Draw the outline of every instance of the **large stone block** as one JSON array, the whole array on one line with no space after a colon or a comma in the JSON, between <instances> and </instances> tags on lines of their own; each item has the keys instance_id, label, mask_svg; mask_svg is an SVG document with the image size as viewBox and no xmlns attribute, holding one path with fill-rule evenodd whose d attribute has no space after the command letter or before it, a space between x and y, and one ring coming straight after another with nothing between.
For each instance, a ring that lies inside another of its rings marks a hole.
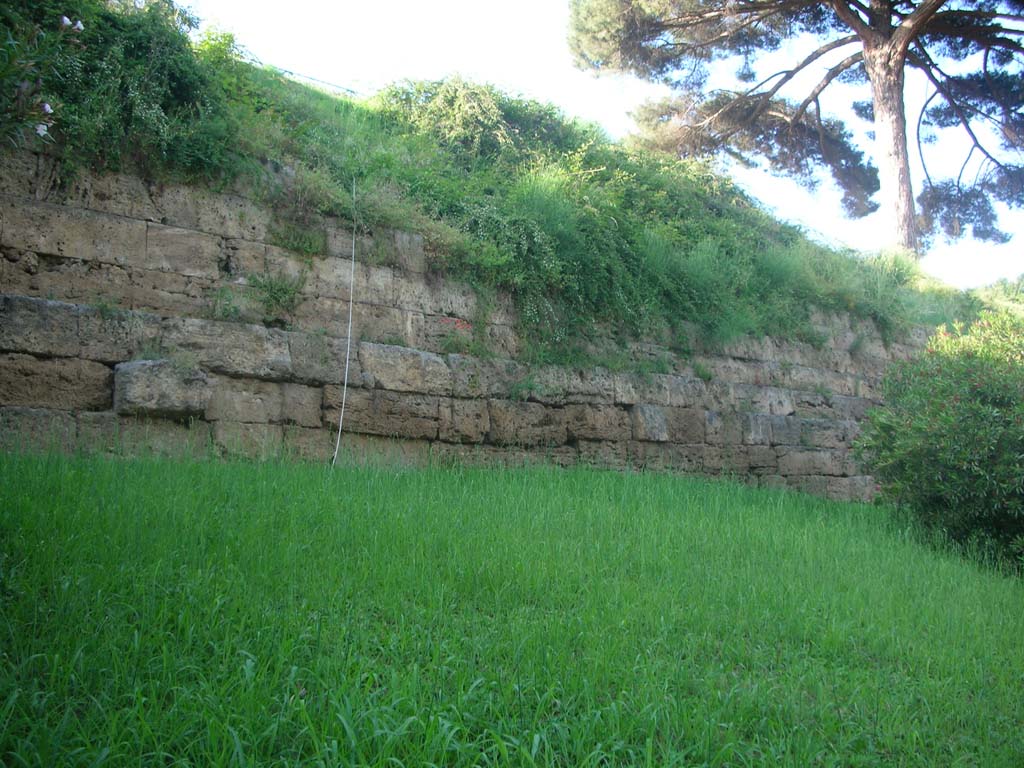
<instances>
[{"instance_id":1,"label":"large stone block","mask_svg":"<svg viewBox=\"0 0 1024 768\"><path fill-rule=\"evenodd\" d=\"M658 405L670 405L670 394L673 377L663 374L642 375L629 373L616 373L614 377L614 399L616 404L632 405L643 403Z\"/></svg>"},{"instance_id":2,"label":"large stone block","mask_svg":"<svg viewBox=\"0 0 1024 768\"><path fill-rule=\"evenodd\" d=\"M95 362L69 358L40 359L29 355L10 353L0 355L0 405L58 409L70 411L87 410L108 410L111 406L113 387L113 373L108 367Z\"/></svg>"},{"instance_id":3,"label":"large stone block","mask_svg":"<svg viewBox=\"0 0 1024 768\"><path fill-rule=\"evenodd\" d=\"M62 410L20 407L0 407L0 450L16 452L33 450L40 451L70 451L76 447L76 424L73 416Z\"/></svg>"},{"instance_id":4,"label":"large stone block","mask_svg":"<svg viewBox=\"0 0 1024 768\"><path fill-rule=\"evenodd\" d=\"M200 367L216 373L271 380L286 380L292 377L288 337L285 332L260 326L189 318L173 318L164 321L162 343L165 349L192 357Z\"/></svg>"},{"instance_id":5,"label":"large stone block","mask_svg":"<svg viewBox=\"0 0 1024 768\"><path fill-rule=\"evenodd\" d=\"M395 437L432 440L437 438L441 420L440 397L378 390L348 389L343 430L349 432ZM326 426L337 431L342 395L341 386L329 385L324 388L324 419Z\"/></svg>"},{"instance_id":6,"label":"large stone block","mask_svg":"<svg viewBox=\"0 0 1024 768\"><path fill-rule=\"evenodd\" d=\"M79 313L74 305L59 302L16 296L5 295L0 297L0 350L29 353L39 355L72 357L78 355L80 347L78 324Z\"/></svg>"},{"instance_id":7,"label":"large stone block","mask_svg":"<svg viewBox=\"0 0 1024 768\"><path fill-rule=\"evenodd\" d=\"M706 435L706 420L705 413L702 409L694 408L670 407L663 409L668 427L668 440L675 443L688 444L704 443Z\"/></svg>"},{"instance_id":8,"label":"large stone block","mask_svg":"<svg viewBox=\"0 0 1024 768\"><path fill-rule=\"evenodd\" d=\"M467 398L508 398L516 385L526 380L529 372L527 367L508 359L485 359L459 354L450 354L446 357L453 377L453 393L456 397Z\"/></svg>"},{"instance_id":9,"label":"large stone block","mask_svg":"<svg viewBox=\"0 0 1024 768\"><path fill-rule=\"evenodd\" d=\"M252 201L240 196L220 194L194 186L156 184L149 187L149 196L158 212L162 224L205 232L225 237L255 241L266 241L271 214Z\"/></svg>"},{"instance_id":10,"label":"large stone block","mask_svg":"<svg viewBox=\"0 0 1024 768\"><path fill-rule=\"evenodd\" d=\"M556 366L548 366L538 370L532 375L536 391L535 399L541 403L558 405L568 403L596 403L611 404L615 402L615 380L610 372L602 368L593 368L579 370Z\"/></svg>"},{"instance_id":11,"label":"large stone block","mask_svg":"<svg viewBox=\"0 0 1024 768\"><path fill-rule=\"evenodd\" d=\"M162 320L156 315L140 312L110 310L93 307L78 307L79 357L107 363L123 362L143 353L150 354L159 349L162 330Z\"/></svg>"},{"instance_id":12,"label":"large stone block","mask_svg":"<svg viewBox=\"0 0 1024 768\"><path fill-rule=\"evenodd\" d=\"M564 408L568 436L569 440L589 440L626 441L632 439L632 423L630 415L626 410L612 405L588 404L570 404Z\"/></svg>"},{"instance_id":13,"label":"large stone block","mask_svg":"<svg viewBox=\"0 0 1024 768\"><path fill-rule=\"evenodd\" d=\"M162 315L189 315L198 316L208 314L212 307L211 296L215 293L216 282L208 278L187 276L174 273L132 268L128 270L129 284L126 295L132 309L145 311Z\"/></svg>"},{"instance_id":14,"label":"large stone block","mask_svg":"<svg viewBox=\"0 0 1024 768\"><path fill-rule=\"evenodd\" d=\"M214 279L219 277L219 264L224 258L222 237L192 230L149 223L145 251L140 254L133 254L130 263L142 269L174 273L187 276Z\"/></svg>"},{"instance_id":15,"label":"large stone block","mask_svg":"<svg viewBox=\"0 0 1024 768\"><path fill-rule=\"evenodd\" d=\"M319 462L328 461L332 458L335 444L334 439L335 435L329 430L325 428L309 428L291 425L286 425L283 430L283 449L286 456L302 460Z\"/></svg>"},{"instance_id":16,"label":"large stone block","mask_svg":"<svg viewBox=\"0 0 1024 768\"><path fill-rule=\"evenodd\" d=\"M281 383L219 377L212 384L209 400L205 413L207 419L211 421L228 421L246 423L283 423L318 429L322 424L322 394L321 389L294 383Z\"/></svg>"},{"instance_id":17,"label":"large stone block","mask_svg":"<svg viewBox=\"0 0 1024 768\"><path fill-rule=\"evenodd\" d=\"M77 414L79 450L127 456L152 455L175 458L187 457L204 458L211 455L212 449L210 424L194 419L179 421L139 416L119 417L115 412L89 412Z\"/></svg>"},{"instance_id":18,"label":"large stone block","mask_svg":"<svg viewBox=\"0 0 1024 768\"><path fill-rule=\"evenodd\" d=\"M740 414L727 412L707 411L705 415L705 439L708 444L719 446L724 445L738 445L742 443L743 433L743 425Z\"/></svg>"},{"instance_id":19,"label":"large stone block","mask_svg":"<svg viewBox=\"0 0 1024 768\"><path fill-rule=\"evenodd\" d=\"M748 446L729 444L717 446L712 445L704 446L702 450L703 458L703 470L709 474L730 474L739 475L746 474L751 468L751 458Z\"/></svg>"},{"instance_id":20,"label":"large stone block","mask_svg":"<svg viewBox=\"0 0 1024 768\"><path fill-rule=\"evenodd\" d=\"M274 458L281 455L283 446L283 427L279 425L251 423L242 423L222 421L213 424L213 442L217 449L229 456L243 456L260 459Z\"/></svg>"},{"instance_id":21,"label":"large stone block","mask_svg":"<svg viewBox=\"0 0 1024 768\"><path fill-rule=\"evenodd\" d=\"M743 435L742 444L756 446L767 446L772 444L772 418L784 419L789 417L773 417L766 414L751 414L742 414Z\"/></svg>"},{"instance_id":22,"label":"large stone block","mask_svg":"<svg viewBox=\"0 0 1024 768\"><path fill-rule=\"evenodd\" d=\"M577 446L580 462L602 467L621 469L630 465L629 443L625 441L593 440L579 440Z\"/></svg>"},{"instance_id":23,"label":"large stone block","mask_svg":"<svg viewBox=\"0 0 1024 768\"><path fill-rule=\"evenodd\" d=\"M771 444L779 446L797 446L801 444L802 436L801 418L794 416L770 416Z\"/></svg>"},{"instance_id":24,"label":"large stone block","mask_svg":"<svg viewBox=\"0 0 1024 768\"><path fill-rule=\"evenodd\" d=\"M379 344L361 343L359 349L359 357L363 372L371 377L376 387L387 390L442 395L450 395L452 391L452 374L444 359L437 355L403 347Z\"/></svg>"},{"instance_id":25,"label":"large stone block","mask_svg":"<svg viewBox=\"0 0 1024 768\"><path fill-rule=\"evenodd\" d=\"M701 379L688 377L671 375L668 379L667 384L669 392L669 403L672 407L687 408L704 407L707 401L707 386Z\"/></svg>"},{"instance_id":26,"label":"large stone block","mask_svg":"<svg viewBox=\"0 0 1024 768\"><path fill-rule=\"evenodd\" d=\"M664 442L668 441L670 437L668 421L664 409L656 405L646 404L640 404L633 407L630 412L632 421L633 433L633 439L639 441Z\"/></svg>"},{"instance_id":27,"label":"large stone block","mask_svg":"<svg viewBox=\"0 0 1024 768\"><path fill-rule=\"evenodd\" d=\"M450 442L480 443L485 440L490 429L490 419L489 410L485 401L481 400L469 400L454 399L441 402L440 409L441 421L439 431L439 439Z\"/></svg>"},{"instance_id":28,"label":"large stone block","mask_svg":"<svg viewBox=\"0 0 1024 768\"><path fill-rule=\"evenodd\" d=\"M837 451L792 449L780 453L778 463L780 474L791 476L838 476L847 474L848 464L845 454Z\"/></svg>"},{"instance_id":29,"label":"large stone block","mask_svg":"<svg viewBox=\"0 0 1024 768\"><path fill-rule=\"evenodd\" d=\"M631 464L639 468L656 471L661 471L691 473L698 473L704 471L704 446L649 442L631 442L630 447L630 458Z\"/></svg>"},{"instance_id":30,"label":"large stone block","mask_svg":"<svg viewBox=\"0 0 1024 768\"><path fill-rule=\"evenodd\" d=\"M27 200L3 199L0 204L3 226L0 232L0 244L19 249L86 261L93 261L124 266L133 257L143 253L146 246L146 222Z\"/></svg>"},{"instance_id":31,"label":"large stone block","mask_svg":"<svg viewBox=\"0 0 1024 768\"><path fill-rule=\"evenodd\" d=\"M538 403L491 400L488 403L491 427L488 440L495 444L526 446L556 446L564 444L567 438L567 431L564 410L546 407Z\"/></svg>"},{"instance_id":32,"label":"large stone block","mask_svg":"<svg viewBox=\"0 0 1024 768\"><path fill-rule=\"evenodd\" d=\"M293 371L296 379L305 383L321 384L325 383L340 384L345 372L347 339L334 337L321 333L286 332ZM354 342L348 352L348 386L363 386L363 375L358 356L358 344Z\"/></svg>"},{"instance_id":33,"label":"large stone block","mask_svg":"<svg viewBox=\"0 0 1024 768\"><path fill-rule=\"evenodd\" d=\"M114 378L114 410L120 415L144 415L176 419L182 419L203 414L211 397L211 388L209 378L202 370L181 365L166 359L122 363L116 366Z\"/></svg>"},{"instance_id":34,"label":"large stone block","mask_svg":"<svg viewBox=\"0 0 1024 768\"><path fill-rule=\"evenodd\" d=\"M801 421L801 445L818 448L837 448L849 446L860 430L856 422L845 420L815 419L806 419Z\"/></svg>"}]
</instances>

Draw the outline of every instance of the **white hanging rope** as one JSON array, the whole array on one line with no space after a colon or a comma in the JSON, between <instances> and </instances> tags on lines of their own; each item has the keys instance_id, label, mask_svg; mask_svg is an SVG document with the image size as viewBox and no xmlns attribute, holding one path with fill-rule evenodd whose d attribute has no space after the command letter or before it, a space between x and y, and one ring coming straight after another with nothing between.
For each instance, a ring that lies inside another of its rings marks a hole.
<instances>
[{"instance_id":1,"label":"white hanging rope","mask_svg":"<svg viewBox=\"0 0 1024 768\"><path fill-rule=\"evenodd\" d=\"M354 293L355 258L356 250L356 223L355 208L356 190L355 179L353 178L352 194L353 210L352 240L350 270L350 290L348 314L348 326L344 372L342 386L342 398L336 443L332 459L331 466L335 466L339 452L347 395L347 387L349 372L352 332Z\"/></svg>"}]
</instances>

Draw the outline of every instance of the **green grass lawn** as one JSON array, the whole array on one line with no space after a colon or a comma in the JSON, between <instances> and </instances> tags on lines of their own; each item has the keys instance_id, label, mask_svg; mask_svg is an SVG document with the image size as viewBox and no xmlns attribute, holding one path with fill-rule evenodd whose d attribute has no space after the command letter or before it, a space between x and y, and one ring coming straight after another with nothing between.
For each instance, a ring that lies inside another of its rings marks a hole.
<instances>
[{"instance_id":1,"label":"green grass lawn","mask_svg":"<svg viewBox=\"0 0 1024 768\"><path fill-rule=\"evenodd\" d=\"M589 471L347 468L0 455L0 765L361 765L380 766L561 765L823 765L1020 766L1024 758L1024 584L922 545L882 507L835 504L800 496L675 477Z\"/></svg>"}]
</instances>

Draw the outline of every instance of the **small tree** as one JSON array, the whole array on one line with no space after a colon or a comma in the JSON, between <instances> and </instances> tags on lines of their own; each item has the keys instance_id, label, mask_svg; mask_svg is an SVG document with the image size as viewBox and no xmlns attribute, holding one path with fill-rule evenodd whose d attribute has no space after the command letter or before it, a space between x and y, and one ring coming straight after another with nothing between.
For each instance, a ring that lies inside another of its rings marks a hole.
<instances>
[{"instance_id":1,"label":"small tree","mask_svg":"<svg viewBox=\"0 0 1024 768\"><path fill-rule=\"evenodd\" d=\"M641 117L655 143L686 155L719 152L763 154L778 169L810 181L814 165L826 165L844 192L847 213L862 216L877 207L868 200L878 190L882 208L893 218L893 244L919 252L919 235L939 228L954 238L970 227L977 238L1004 242L1008 237L998 229L992 200L1024 205L1024 165L1006 159L1024 151L1024 88L1020 85L1024 55L1024 1L955 2L951 0L862 0L819 2L799 0L572 0L571 46L581 66L626 71L674 85L680 96L647 109ZM968 159L982 157L977 179L969 180L968 161L956 180L928 180L918 201L922 216L917 218L911 182L904 89L906 68L920 70L935 89L915 123L918 150L933 137L933 129L960 126L973 144ZM867 81L871 99L854 106L860 115L874 120L877 172L854 146L843 122L824 116L819 97L834 83L843 79ZM816 40L816 47L804 57L767 76L754 70L757 58L802 35ZM738 56L742 90L706 90L708 63ZM794 99L783 98L788 86L827 57L845 54Z\"/></svg>"},{"instance_id":2,"label":"small tree","mask_svg":"<svg viewBox=\"0 0 1024 768\"><path fill-rule=\"evenodd\" d=\"M906 506L927 526L943 530L955 541L978 540L994 547L1001 554L1024 559L1024 316L1008 311L985 314L968 329L958 325L951 331L940 329L930 340L922 357L893 366L884 382L885 406L872 411L857 446L861 456L889 497Z\"/></svg>"}]
</instances>

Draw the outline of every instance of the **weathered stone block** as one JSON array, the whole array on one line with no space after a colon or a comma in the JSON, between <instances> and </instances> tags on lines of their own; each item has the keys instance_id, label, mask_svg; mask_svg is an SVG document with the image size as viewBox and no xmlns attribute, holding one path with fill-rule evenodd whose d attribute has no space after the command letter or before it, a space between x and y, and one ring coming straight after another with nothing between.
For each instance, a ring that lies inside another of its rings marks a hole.
<instances>
[{"instance_id":1,"label":"weathered stone block","mask_svg":"<svg viewBox=\"0 0 1024 768\"><path fill-rule=\"evenodd\" d=\"M564 408L568 438L572 440L594 440L627 441L631 439L633 432L631 415L626 410L612 405L588 404L570 404Z\"/></svg>"},{"instance_id":2,"label":"weathered stone block","mask_svg":"<svg viewBox=\"0 0 1024 768\"><path fill-rule=\"evenodd\" d=\"M577 446L581 462L601 467L621 469L629 465L630 459L627 441L587 440L579 440Z\"/></svg>"},{"instance_id":3,"label":"weathered stone block","mask_svg":"<svg viewBox=\"0 0 1024 768\"><path fill-rule=\"evenodd\" d=\"M779 454L779 473L788 476L807 475L837 476L845 474L845 456L832 451L791 449Z\"/></svg>"},{"instance_id":4,"label":"weathered stone block","mask_svg":"<svg viewBox=\"0 0 1024 768\"><path fill-rule=\"evenodd\" d=\"M290 457L308 461L322 462L330 460L333 456L335 435L329 430L325 428L308 428L286 424L283 429L283 450L285 455Z\"/></svg>"},{"instance_id":5,"label":"weathered stone block","mask_svg":"<svg viewBox=\"0 0 1024 768\"><path fill-rule=\"evenodd\" d=\"M224 241L222 268L228 276L239 278L254 274L265 272L267 268L266 263L267 248L265 244L236 238L231 238Z\"/></svg>"},{"instance_id":6,"label":"weathered stone block","mask_svg":"<svg viewBox=\"0 0 1024 768\"><path fill-rule=\"evenodd\" d=\"M180 352L192 356L200 367L216 373L272 380L288 380L293 375L287 335L282 331L253 325L188 318L173 318L164 321L162 341L164 348L172 352Z\"/></svg>"},{"instance_id":7,"label":"weathered stone block","mask_svg":"<svg viewBox=\"0 0 1024 768\"><path fill-rule=\"evenodd\" d=\"M144 253L146 242L146 222L27 200L4 199L0 203L0 213L3 223L0 239L1 245L44 254L49 254L86 261L95 261L124 266L132 256Z\"/></svg>"},{"instance_id":8,"label":"weathered stone block","mask_svg":"<svg viewBox=\"0 0 1024 768\"><path fill-rule=\"evenodd\" d=\"M788 486L793 489L805 493L817 496L828 497L829 483L836 478L820 476L790 476L786 478Z\"/></svg>"},{"instance_id":9,"label":"weathered stone block","mask_svg":"<svg viewBox=\"0 0 1024 768\"><path fill-rule=\"evenodd\" d=\"M33 450L41 451L56 450L69 451L74 449L76 444L76 426L74 418L65 411L39 408L15 407L0 407L0 450L15 452Z\"/></svg>"},{"instance_id":10,"label":"weathered stone block","mask_svg":"<svg viewBox=\"0 0 1024 768\"><path fill-rule=\"evenodd\" d=\"M427 271L427 263L424 246L424 239L422 235L403 231L394 231L394 238L398 267L409 272L421 274Z\"/></svg>"},{"instance_id":11,"label":"weathered stone block","mask_svg":"<svg viewBox=\"0 0 1024 768\"><path fill-rule=\"evenodd\" d=\"M743 427L739 414L733 413L720 413L716 411L705 411L705 438L707 443L713 445L738 445L742 443Z\"/></svg>"},{"instance_id":12,"label":"weathered stone block","mask_svg":"<svg viewBox=\"0 0 1024 768\"><path fill-rule=\"evenodd\" d=\"M444 441L453 442L479 443L484 441L490 429L490 417L486 401L453 399L442 403L440 409L441 421L439 431L439 438Z\"/></svg>"},{"instance_id":13,"label":"weathered stone block","mask_svg":"<svg viewBox=\"0 0 1024 768\"><path fill-rule=\"evenodd\" d=\"M213 382L205 417L211 421L229 421L247 423L287 423L305 427L318 428L322 425L322 394L321 389L293 383L280 383L219 377Z\"/></svg>"},{"instance_id":14,"label":"weathered stone block","mask_svg":"<svg viewBox=\"0 0 1024 768\"><path fill-rule=\"evenodd\" d=\"M770 471L774 474L778 469L778 463L777 452L774 448L764 445L751 445L746 448L746 452L751 470L763 475L764 471Z\"/></svg>"},{"instance_id":15,"label":"weathered stone block","mask_svg":"<svg viewBox=\"0 0 1024 768\"><path fill-rule=\"evenodd\" d=\"M452 374L444 359L438 355L404 347L367 343L359 345L359 357L363 372L371 377L376 387L386 390L429 394L450 395L452 391Z\"/></svg>"},{"instance_id":16,"label":"weathered stone block","mask_svg":"<svg viewBox=\"0 0 1024 768\"><path fill-rule=\"evenodd\" d=\"M219 275L219 263L223 258L221 237L197 231L149 223L147 229L146 249L141 253L132 253L130 261L132 265L148 270L174 273L187 276L217 279Z\"/></svg>"},{"instance_id":17,"label":"weathered stone block","mask_svg":"<svg viewBox=\"0 0 1024 768\"><path fill-rule=\"evenodd\" d=\"M152 353L159 349L162 326L161 317L147 313L127 311L108 311L90 307L78 307L79 357L107 363L125 362L141 352Z\"/></svg>"},{"instance_id":18,"label":"weathered stone block","mask_svg":"<svg viewBox=\"0 0 1024 768\"><path fill-rule=\"evenodd\" d=\"M677 407L664 408L668 429L668 440L675 443L689 444L704 443L706 435L706 420L705 413L702 409Z\"/></svg>"},{"instance_id":19,"label":"weathered stone block","mask_svg":"<svg viewBox=\"0 0 1024 768\"><path fill-rule=\"evenodd\" d=\"M795 405L792 393L788 390L775 387L761 386L750 384L737 384L732 386L734 399L741 409L759 413L775 415L789 415L795 413Z\"/></svg>"},{"instance_id":20,"label":"weathered stone block","mask_svg":"<svg viewBox=\"0 0 1024 768\"><path fill-rule=\"evenodd\" d=\"M273 458L281 455L283 443L283 429L280 425L249 423L242 423L222 421L213 424L213 441L216 448L228 455L237 455L261 459Z\"/></svg>"},{"instance_id":21,"label":"weathered stone block","mask_svg":"<svg viewBox=\"0 0 1024 768\"><path fill-rule=\"evenodd\" d=\"M707 386L701 379L673 375L668 377L669 404L674 407L687 408L703 407L707 399Z\"/></svg>"},{"instance_id":22,"label":"weathered stone block","mask_svg":"<svg viewBox=\"0 0 1024 768\"><path fill-rule=\"evenodd\" d=\"M208 278L186 276L173 273L131 268L128 273L130 284L126 292L132 308L164 315L205 315L211 307L210 298L215 289L215 281Z\"/></svg>"},{"instance_id":23,"label":"weathered stone block","mask_svg":"<svg viewBox=\"0 0 1024 768\"><path fill-rule=\"evenodd\" d=\"M210 380L204 372L196 368L184 367L169 360L164 359L121 363L115 367L114 380L114 410L120 415L146 415L177 419L202 415L206 409L211 397Z\"/></svg>"},{"instance_id":24,"label":"weathered stone block","mask_svg":"<svg viewBox=\"0 0 1024 768\"><path fill-rule=\"evenodd\" d=\"M546 404L585 403L614 403L615 382L611 373L601 368L577 370L555 366L546 366L532 374L536 392L535 399Z\"/></svg>"},{"instance_id":25,"label":"weathered stone block","mask_svg":"<svg viewBox=\"0 0 1024 768\"><path fill-rule=\"evenodd\" d=\"M839 448L849 445L858 432L858 428L855 422L846 420L840 421L825 419L806 419L801 421L801 444L809 447L822 448Z\"/></svg>"},{"instance_id":26,"label":"weathered stone block","mask_svg":"<svg viewBox=\"0 0 1024 768\"><path fill-rule=\"evenodd\" d=\"M467 398L508 398L515 384L523 381L528 376L528 368L509 359L484 359L458 354L450 354L446 358L453 377L453 393L456 397Z\"/></svg>"},{"instance_id":27,"label":"weathered stone block","mask_svg":"<svg viewBox=\"0 0 1024 768\"><path fill-rule=\"evenodd\" d=\"M670 405L670 381L671 377L665 374L654 374L645 376L627 373L616 373L614 377L614 399L617 404L633 405L643 403L658 405Z\"/></svg>"},{"instance_id":28,"label":"weathered stone block","mask_svg":"<svg viewBox=\"0 0 1024 768\"><path fill-rule=\"evenodd\" d=\"M361 303L357 300L353 309L353 318L352 337L364 342L391 343L397 340L410 343L410 331L413 329L409 315L401 310L388 306ZM347 316L342 319L347 327Z\"/></svg>"},{"instance_id":29,"label":"weathered stone block","mask_svg":"<svg viewBox=\"0 0 1024 768\"><path fill-rule=\"evenodd\" d=\"M59 302L16 296L0 295L0 350L31 353L39 355L72 357L78 355L80 346L78 327L79 314L73 305Z\"/></svg>"},{"instance_id":30,"label":"weathered stone block","mask_svg":"<svg viewBox=\"0 0 1024 768\"><path fill-rule=\"evenodd\" d=\"M492 400L488 402L491 426L489 434L489 441L497 444L527 446L555 446L564 444L567 438L567 431L564 412L560 409L548 408L538 403Z\"/></svg>"},{"instance_id":31,"label":"weathered stone block","mask_svg":"<svg viewBox=\"0 0 1024 768\"><path fill-rule=\"evenodd\" d=\"M797 446L801 444L801 418L794 416L770 416L770 424L772 445L789 446Z\"/></svg>"},{"instance_id":32,"label":"weathered stone block","mask_svg":"<svg viewBox=\"0 0 1024 768\"><path fill-rule=\"evenodd\" d=\"M869 410L879 404L874 400L858 397L835 396L831 398L831 407L837 416L843 419L861 421Z\"/></svg>"},{"instance_id":33,"label":"weathered stone block","mask_svg":"<svg viewBox=\"0 0 1024 768\"><path fill-rule=\"evenodd\" d=\"M173 458L210 456L212 447L210 424L194 419L179 422L160 418L134 417L119 417L115 412L91 412L78 414L78 441L80 450L107 453L123 456L153 455Z\"/></svg>"},{"instance_id":34,"label":"weathered stone block","mask_svg":"<svg viewBox=\"0 0 1024 768\"><path fill-rule=\"evenodd\" d=\"M234 195L218 194L198 187L172 184L168 185L150 185L149 195L159 213L161 223L178 227L206 232L226 237L264 242L267 238L270 214L251 200Z\"/></svg>"},{"instance_id":35,"label":"weathered stone block","mask_svg":"<svg viewBox=\"0 0 1024 768\"><path fill-rule=\"evenodd\" d=\"M788 418L786 417L772 417L766 414L743 414L742 418L743 430L743 444L747 445L766 446L772 444L772 432L771 427L773 418Z\"/></svg>"},{"instance_id":36,"label":"weathered stone block","mask_svg":"<svg viewBox=\"0 0 1024 768\"><path fill-rule=\"evenodd\" d=\"M340 384L344 373L346 357L346 339L332 337L325 334L294 332L286 332L293 371L296 379L302 382L316 384L327 383ZM350 387L362 387L364 379L358 356L358 343L353 343L349 351L348 368L348 382Z\"/></svg>"},{"instance_id":37,"label":"weathered stone block","mask_svg":"<svg viewBox=\"0 0 1024 768\"><path fill-rule=\"evenodd\" d=\"M730 444L719 446L703 446L703 469L710 474L745 474L751 469L748 446Z\"/></svg>"},{"instance_id":38,"label":"weathered stone block","mask_svg":"<svg viewBox=\"0 0 1024 768\"><path fill-rule=\"evenodd\" d=\"M84 410L108 410L111 406L113 387L113 372L105 366L95 362L69 358L40 359L29 355L10 353L0 355L0 405L58 409L71 411Z\"/></svg>"},{"instance_id":39,"label":"weathered stone block","mask_svg":"<svg viewBox=\"0 0 1024 768\"><path fill-rule=\"evenodd\" d=\"M633 430L633 439L638 441L667 442L670 436L668 422L665 411L657 405L641 404L633 407L630 411Z\"/></svg>"},{"instance_id":40,"label":"weathered stone block","mask_svg":"<svg viewBox=\"0 0 1024 768\"><path fill-rule=\"evenodd\" d=\"M348 389L343 430L383 436L433 440L437 438L440 422L440 397L378 390ZM324 388L324 420L327 427L337 431L342 394L341 386L329 385Z\"/></svg>"},{"instance_id":41,"label":"weathered stone block","mask_svg":"<svg viewBox=\"0 0 1024 768\"><path fill-rule=\"evenodd\" d=\"M667 443L641 442L631 442L630 447L630 453L631 463L637 467L655 471L668 471L690 473L697 473L703 471L704 465L704 446L694 445L683 445Z\"/></svg>"}]
</instances>

